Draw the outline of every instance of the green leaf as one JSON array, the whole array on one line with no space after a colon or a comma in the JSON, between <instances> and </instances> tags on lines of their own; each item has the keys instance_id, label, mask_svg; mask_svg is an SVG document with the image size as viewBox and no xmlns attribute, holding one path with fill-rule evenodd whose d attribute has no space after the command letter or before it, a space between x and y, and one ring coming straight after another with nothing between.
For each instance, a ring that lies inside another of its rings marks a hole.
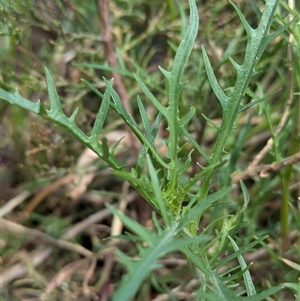
<instances>
[{"instance_id":1,"label":"green leaf","mask_svg":"<svg viewBox=\"0 0 300 301\"><path fill-rule=\"evenodd\" d=\"M239 248L239 250L223 259L224 260L219 261L217 265L215 267L216 270L223 266L227 265L225 264L232 260L238 256L242 255L243 253L248 252L256 245L264 240L267 236L264 236L259 238L245 246L241 248Z\"/></svg>"},{"instance_id":2,"label":"green leaf","mask_svg":"<svg viewBox=\"0 0 300 301\"><path fill-rule=\"evenodd\" d=\"M159 164L163 167L168 168L168 166L164 161L161 156L157 151L157 150L149 140L139 128L137 124L134 120L131 115L127 113L121 101L119 96L113 88L113 87L109 86L106 88L110 91L108 92L110 93L114 103L112 104L111 104L114 109L120 116L125 122L140 141L141 141L142 145L146 145L148 147L151 154Z\"/></svg>"},{"instance_id":3,"label":"green leaf","mask_svg":"<svg viewBox=\"0 0 300 301\"><path fill-rule=\"evenodd\" d=\"M53 119L58 120L64 116L64 115L59 97L55 87L54 82L49 71L47 67L45 67L46 80L48 92L49 97L51 106L50 105L50 110L46 110L50 113L49 114Z\"/></svg>"},{"instance_id":4,"label":"green leaf","mask_svg":"<svg viewBox=\"0 0 300 301\"><path fill-rule=\"evenodd\" d=\"M266 300L266 298L274 294L283 289L283 287L281 286L274 286L261 292L253 296L249 296L245 298L244 298L240 301L257 301Z\"/></svg>"},{"instance_id":5,"label":"green leaf","mask_svg":"<svg viewBox=\"0 0 300 301\"><path fill-rule=\"evenodd\" d=\"M193 107L192 106L190 110L181 120L180 118L179 124L180 122L180 127L184 127L193 117L195 113L195 108Z\"/></svg>"},{"instance_id":6,"label":"green leaf","mask_svg":"<svg viewBox=\"0 0 300 301\"><path fill-rule=\"evenodd\" d=\"M220 190L216 192L211 194L204 199L199 202L194 206L183 216L181 218L179 226L179 230L183 228L195 218L195 216L201 216L203 212L211 206L217 201L225 197L232 189L231 187L227 187Z\"/></svg>"},{"instance_id":7,"label":"green leaf","mask_svg":"<svg viewBox=\"0 0 300 301\"><path fill-rule=\"evenodd\" d=\"M228 107L229 98L227 96L223 91L223 90L220 86L216 77L214 74L213 69L210 62L204 46L202 46L203 56L203 58L205 66L209 81L213 90L223 109L223 111L227 111ZM210 121L211 124L211 121L206 118L206 120Z\"/></svg>"},{"instance_id":8,"label":"green leaf","mask_svg":"<svg viewBox=\"0 0 300 301\"><path fill-rule=\"evenodd\" d=\"M203 113L201 114L205 120L217 130L217 132L219 132L221 127L221 126L217 124L214 122L204 114Z\"/></svg>"},{"instance_id":9,"label":"green leaf","mask_svg":"<svg viewBox=\"0 0 300 301\"><path fill-rule=\"evenodd\" d=\"M245 185L242 181L240 181L240 185L242 192L244 200L243 210L245 211L247 207L250 200L249 194L247 189Z\"/></svg>"},{"instance_id":10,"label":"green leaf","mask_svg":"<svg viewBox=\"0 0 300 301\"><path fill-rule=\"evenodd\" d=\"M151 132L151 126L150 121L147 115L146 111L142 102L139 96L138 96L137 100L138 104L138 106L141 118L142 118L143 123L147 136L150 136Z\"/></svg>"},{"instance_id":11,"label":"green leaf","mask_svg":"<svg viewBox=\"0 0 300 301\"><path fill-rule=\"evenodd\" d=\"M118 217L122 222L123 224L133 232L137 234L141 237L143 237L144 241L145 241L149 244L151 244L153 237L154 234L150 231L148 230L144 227L134 220L125 215L119 211L114 207L111 205L107 203L106 205L112 213Z\"/></svg>"},{"instance_id":12,"label":"green leaf","mask_svg":"<svg viewBox=\"0 0 300 301\"><path fill-rule=\"evenodd\" d=\"M247 292L248 296L251 296L256 295L256 292L252 279L246 263L242 255L238 255L237 257L240 264L241 269L244 270L243 276ZM235 251L238 252L239 250L239 248L233 239L229 236L228 237Z\"/></svg>"},{"instance_id":13,"label":"green leaf","mask_svg":"<svg viewBox=\"0 0 300 301\"><path fill-rule=\"evenodd\" d=\"M165 251L173 239L176 232L175 226L167 229L160 234L153 237L149 243L149 246L144 249L141 249L143 253L140 260L131 263L127 261L125 265L129 266L131 272L125 276L123 278L112 299L112 301L130 301L133 297L144 280L149 274L152 270L156 269L161 266L157 261L161 256L165 255Z\"/></svg>"},{"instance_id":14,"label":"green leaf","mask_svg":"<svg viewBox=\"0 0 300 301\"><path fill-rule=\"evenodd\" d=\"M215 164L221 160L227 140L233 128L235 128L235 122L239 113L243 108L242 101L252 78L256 73L255 68L259 60L267 45L279 32L274 35L269 35L269 30L274 18L279 1L280 0L268 0L257 29L254 29L250 26L241 12L234 3L233 5L242 22L247 33L247 44L243 64L239 66L232 58L230 59L237 72L236 81L234 87L229 89L231 92L229 97L224 93L215 76L205 49L203 47L203 57L208 78L212 88L222 106L223 112L222 124L219 126L215 125L208 117L203 117L214 126L218 132L217 140L213 151L210 163L211 165ZM204 198L208 194L215 170L214 168L205 177L200 190L200 200ZM199 223L198 217L193 223L195 228ZM190 231L195 234L197 230L195 229ZM283 28L279 31L282 32Z\"/></svg>"},{"instance_id":15,"label":"green leaf","mask_svg":"<svg viewBox=\"0 0 300 301\"><path fill-rule=\"evenodd\" d=\"M152 188L153 190L156 201L156 203L159 209L159 213L161 214L166 225L166 226L170 226L171 225L172 217L170 213L168 213L165 200L164 200L161 189L161 185L158 178L157 174L154 168L151 160L149 156L150 155L147 155L147 159Z\"/></svg>"},{"instance_id":16,"label":"green leaf","mask_svg":"<svg viewBox=\"0 0 300 301\"><path fill-rule=\"evenodd\" d=\"M199 153L201 155L206 159L208 163L210 163L210 159L209 157L197 142L189 132L184 128L182 128L182 131L183 133L188 139L190 141L194 147Z\"/></svg>"},{"instance_id":17,"label":"green leaf","mask_svg":"<svg viewBox=\"0 0 300 301\"><path fill-rule=\"evenodd\" d=\"M100 133L102 129L106 119L109 108L111 95L109 89L106 89L106 90L102 98L102 101L92 129L91 136L91 137L93 140L97 140ZM108 81L107 84L108 85L111 87L112 87L112 81Z\"/></svg>"},{"instance_id":18,"label":"green leaf","mask_svg":"<svg viewBox=\"0 0 300 301\"><path fill-rule=\"evenodd\" d=\"M200 243L204 244L211 240L211 236L205 235L198 235L200 236L180 238L174 239L174 241L166 247L165 252L168 253L181 249L184 246L189 246L194 244L198 244Z\"/></svg>"},{"instance_id":19,"label":"green leaf","mask_svg":"<svg viewBox=\"0 0 300 301\"><path fill-rule=\"evenodd\" d=\"M225 282L216 272L212 272L211 275L211 279L214 293L217 298L216 300L229 301L240 301L243 299L240 297L236 296L236 294L231 291L227 286Z\"/></svg>"},{"instance_id":20,"label":"green leaf","mask_svg":"<svg viewBox=\"0 0 300 301\"><path fill-rule=\"evenodd\" d=\"M140 86L142 90L149 99L154 106L155 106L157 110L165 116L166 116L167 112L166 108L162 105L148 88L144 83L140 77L136 74L134 75L136 80Z\"/></svg>"},{"instance_id":21,"label":"green leaf","mask_svg":"<svg viewBox=\"0 0 300 301\"><path fill-rule=\"evenodd\" d=\"M169 157L172 162L172 166L177 166L177 156L179 141L180 126L179 109L179 101L181 89L184 86L181 82L182 74L191 52L197 35L199 22L198 17L198 12L195 0L189 0L190 12L190 20L181 42L177 50L172 68L170 72L161 69L163 73L166 77L168 82L168 102L167 113L162 112L166 118L168 123L169 139L168 138ZM176 168L172 172L171 186L176 185L177 177Z\"/></svg>"},{"instance_id":22,"label":"green leaf","mask_svg":"<svg viewBox=\"0 0 300 301\"><path fill-rule=\"evenodd\" d=\"M41 107L40 100L37 100L39 101L35 103L24 98L20 95L18 91L17 91L13 94L6 91L1 88L0 89L0 99L6 100L7 101L13 105L17 105L22 108L27 109L25 110L31 111L37 114L41 113L40 112Z\"/></svg>"}]
</instances>

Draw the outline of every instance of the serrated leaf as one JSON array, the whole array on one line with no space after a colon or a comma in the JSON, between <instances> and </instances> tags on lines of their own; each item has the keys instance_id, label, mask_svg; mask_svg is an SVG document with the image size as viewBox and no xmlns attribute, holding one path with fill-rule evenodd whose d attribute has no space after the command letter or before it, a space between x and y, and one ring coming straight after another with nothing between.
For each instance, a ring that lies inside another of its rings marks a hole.
<instances>
[{"instance_id":1,"label":"serrated leaf","mask_svg":"<svg viewBox=\"0 0 300 301\"><path fill-rule=\"evenodd\" d=\"M149 139L145 137L144 133L141 131L137 124L134 120L131 115L127 113L121 101L119 96L116 92L112 87L107 86L107 88L114 102L113 107L120 116L125 122L140 141L141 141L142 145L146 145L151 153L151 154L160 165L168 169L168 165L166 164Z\"/></svg>"},{"instance_id":2,"label":"serrated leaf","mask_svg":"<svg viewBox=\"0 0 300 301\"><path fill-rule=\"evenodd\" d=\"M211 164L215 164L221 160L226 142L234 126L238 114L242 107L242 101L252 78L256 73L255 68L265 48L270 41L272 37L269 33L270 26L274 18L275 12L279 2L279 0L268 0L257 29L252 29L238 8L233 4L246 30L248 38L244 60L242 65L239 67L234 63L237 70L237 76L235 85L231 92L230 98L227 97L218 83L205 50L203 47L203 56L208 78L214 92L221 103L223 114L222 123L220 127L216 126L207 118L205 119L209 122L218 130L218 138L215 145L212 156ZM199 193L201 199L205 197L208 194L215 170L213 169L205 177ZM198 225L199 221L197 218L193 223L194 226ZM195 235L196 228L190 230Z\"/></svg>"},{"instance_id":3,"label":"serrated leaf","mask_svg":"<svg viewBox=\"0 0 300 301\"><path fill-rule=\"evenodd\" d=\"M130 268L132 272L128 274L122 279L121 283L113 297L111 301L120 301L118 300L127 301L132 300L132 296L133 297L144 280L149 274L152 270L156 269L161 266L157 262L160 257L165 254L166 249L173 239L176 232L175 227L173 227L166 230L160 234L153 237L148 247L144 249L140 260L136 262L132 262Z\"/></svg>"},{"instance_id":4,"label":"serrated leaf","mask_svg":"<svg viewBox=\"0 0 300 301\"><path fill-rule=\"evenodd\" d=\"M179 109L179 101L182 87L184 86L181 82L182 74L189 57L193 48L194 43L197 36L199 23L197 6L196 5L195 0L189 0L190 12L190 16L189 23L176 53L171 71L168 74L164 71L167 76L168 86L168 103L167 112L163 113L167 120L169 133L168 146L168 155L172 166L177 166L179 141L179 134L181 130L180 126ZM175 167L175 169L171 171L171 186L176 186L176 184L178 175Z\"/></svg>"},{"instance_id":5,"label":"serrated leaf","mask_svg":"<svg viewBox=\"0 0 300 301\"><path fill-rule=\"evenodd\" d=\"M170 90L171 95L177 91L181 89L181 85L177 86L180 82L180 79L193 47L198 31L198 12L196 4L194 0L189 0L190 12L190 18L188 26L185 32L182 40L177 50L174 60L173 66L168 79L171 85ZM174 97L178 98L178 95Z\"/></svg>"}]
</instances>

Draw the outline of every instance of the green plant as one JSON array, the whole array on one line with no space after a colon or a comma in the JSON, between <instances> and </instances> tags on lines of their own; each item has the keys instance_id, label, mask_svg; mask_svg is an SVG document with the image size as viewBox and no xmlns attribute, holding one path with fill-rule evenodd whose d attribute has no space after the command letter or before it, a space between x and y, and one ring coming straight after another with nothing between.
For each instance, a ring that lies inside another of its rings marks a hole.
<instances>
[{"instance_id":1,"label":"green plant","mask_svg":"<svg viewBox=\"0 0 300 301\"><path fill-rule=\"evenodd\" d=\"M226 187L214 193L209 193L211 184L215 171L227 162L223 159L224 149L239 113L264 100L266 96L243 105L244 95L252 95L248 88L252 78L256 75L255 68L267 45L288 28L289 23L270 35L269 32L279 1L268 0L257 30L251 27L240 10L233 4L243 24L247 34L247 45L243 64L238 64L231 56L229 59L237 73L236 81L233 87L229 87L226 95L219 83L203 46L203 59L210 84L222 108L223 117L221 125L215 124L209 117L203 116L217 131L217 139L211 154L207 154L188 131L187 126L195 114L195 108L191 107L188 113L182 115L180 109L181 94L185 84L180 82L195 42L198 31L198 15L195 1L190 0L190 20L176 53L171 71L160 68L167 81L167 91L168 101L165 105L152 93L139 74L132 74L127 70L122 70L134 78L144 93L158 112L153 126L147 115L145 106L141 98L137 99L138 108L144 129L142 131L138 124L125 108L120 97L113 88L113 81L104 79L105 91L103 94L90 83L84 80L85 84L101 98L101 105L90 135L85 134L76 124L77 110L69 117L64 114L52 77L46 67L46 78L51 109L46 109L40 102L34 103L24 98L17 92L13 94L0 89L0 98L40 115L64 128L83 144L91 149L113 169L115 174L128 181L153 207L163 220L163 226L155 214L153 217L156 233L150 232L131 219L121 214L112 207L108 206L136 236L136 240L146 242L148 247L139 249L140 261L132 262L123 253L117 252L122 262L127 266L129 273L123 280L113 300L130 300L149 273L158 267L157 262L160 257L175 250L181 250L194 266L193 271L197 279L201 279L201 288L194 293L199 299L214 300L261 300L281 289L277 286L257 294L246 265L242 257L242 253L259 243L260 239L253 241L247 248L239 249L233 238L237 230L243 228L243 218L249 199L245 186L241 184L244 201L244 208L233 216L223 216L223 228L213 238L204 231L197 236L198 225L202 214L212 206L224 202L232 188ZM124 121L142 144L136 166L130 170L116 158L115 152L120 142L120 140L110 148L105 137L99 141L99 136L111 107ZM192 150L186 155L181 155L187 144L191 145L208 162L205 167L201 166L201 171L189 178L186 174L192 163ZM166 157L159 152L154 142L163 119L166 123L169 135L166 141L168 151ZM216 270L233 258L238 258L242 272L237 272L231 277L217 274ZM237 293L230 289L230 283L237 279L243 274L247 297L240 297L244 292ZM218 257L227 247L230 241L236 253L220 262ZM213 242L218 245L210 259L205 254ZM200 190L196 185L202 180ZM125 64L120 65L126 69ZM208 228L213 227L211 223Z\"/></svg>"}]
</instances>

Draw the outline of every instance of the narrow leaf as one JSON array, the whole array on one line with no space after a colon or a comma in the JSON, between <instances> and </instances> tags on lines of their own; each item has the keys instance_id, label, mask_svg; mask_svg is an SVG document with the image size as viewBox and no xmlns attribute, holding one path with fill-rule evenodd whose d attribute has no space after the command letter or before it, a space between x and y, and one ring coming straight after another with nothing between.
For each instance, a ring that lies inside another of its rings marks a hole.
<instances>
[{"instance_id":1,"label":"narrow leaf","mask_svg":"<svg viewBox=\"0 0 300 301\"><path fill-rule=\"evenodd\" d=\"M179 122L181 127L183 127L192 119L194 115L196 110L195 109L194 107L191 107L190 111L181 119L180 120Z\"/></svg>"},{"instance_id":2,"label":"narrow leaf","mask_svg":"<svg viewBox=\"0 0 300 301\"><path fill-rule=\"evenodd\" d=\"M110 89L106 89L106 90L102 98L101 104L99 108L97 116L93 126L91 134L91 138L94 140L97 140L100 133L102 129L106 119L109 108L111 96L110 93ZM107 81L106 84L108 87L112 87L112 81Z\"/></svg>"},{"instance_id":3,"label":"narrow leaf","mask_svg":"<svg viewBox=\"0 0 300 301\"><path fill-rule=\"evenodd\" d=\"M207 54L205 49L202 45L203 57L205 66L209 81L213 90L221 105L223 109L223 110L227 110L229 99L220 86L215 75Z\"/></svg>"},{"instance_id":4,"label":"narrow leaf","mask_svg":"<svg viewBox=\"0 0 300 301\"><path fill-rule=\"evenodd\" d=\"M150 121L148 117L144 106L139 96L138 96L137 100L138 104L138 108L139 108L140 115L142 119L147 136L150 136L151 130L151 126Z\"/></svg>"},{"instance_id":5,"label":"narrow leaf","mask_svg":"<svg viewBox=\"0 0 300 301\"><path fill-rule=\"evenodd\" d=\"M249 24L245 18L243 14L237 6L236 4L231 1L230 2L231 4L234 8L238 14L240 18L240 19L242 22L246 31L248 38L249 38L253 35L255 31Z\"/></svg>"},{"instance_id":6,"label":"narrow leaf","mask_svg":"<svg viewBox=\"0 0 300 301\"><path fill-rule=\"evenodd\" d=\"M13 105L17 105L20 107L38 114L40 113L41 104L39 99L38 102L33 102L29 100L22 97L16 89L16 92L13 94L8 92L0 88L0 99L6 100L7 101Z\"/></svg>"},{"instance_id":7,"label":"narrow leaf","mask_svg":"<svg viewBox=\"0 0 300 301\"><path fill-rule=\"evenodd\" d=\"M161 266L157 262L158 260L165 252L166 247L171 243L175 234L175 227L163 231L161 235L157 235L151 240L150 245L143 250L142 256L140 260L132 263L130 268L131 272L124 277L123 278L120 285L117 290L112 299L112 301L130 301L136 293L138 289L141 285L145 278L149 275L152 270L156 269Z\"/></svg>"},{"instance_id":8,"label":"narrow leaf","mask_svg":"<svg viewBox=\"0 0 300 301\"><path fill-rule=\"evenodd\" d=\"M159 212L162 216L164 221L166 224L166 226L170 226L171 223L170 216L168 213L165 200L164 200L161 189L161 186L159 182L157 174L154 168L151 160L149 156L147 156L148 167L151 180L152 187L156 200L156 202L160 210Z\"/></svg>"},{"instance_id":9,"label":"narrow leaf","mask_svg":"<svg viewBox=\"0 0 300 301\"><path fill-rule=\"evenodd\" d=\"M148 230L137 222L129 217L125 215L119 211L113 206L108 203L106 205L110 211L120 219L124 225L128 228L133 232L140 236L150 245L153 238L153 234L152 232Z\"/></svg>"},{"instance_id":10,"label":"narrow leaf","mask_svg":"<svg viewBox=\"0 0 300 301\"><path fill-rule=\"evenodd\" d=\"M163 114L164 115L166 115L167 111L165 107L161 104L153 94L144 83L140 77L136 74L134 75L136 80L140 86L142 90L149 99L159 112Z\"/></svg>"},{"instance_id":11,"label":"narrow leaf","mask_svg":"<svg viewBox=\"0 0 300 301\"><path fill-rule=\"evenodd\" d=\"M219 132L219 131L221 127L222 126L218 125L215 123L208 117L204 114L203 113L201 114L206 121L210 124Z\"/></svg>"},{"instance_id":12,"label":"narrow leaf","mask_svg":"<svg viewBox=\"0 0 300 301\"><path fill-rule=\"evenodd\" d=\"M251 276L246 263L242 255L239 255L237 256L241 269L246 271L243 274L243 276L248 296L252 296L256 294L256 292ZM239 248L233 239L229 236L228 237L235 251L238 252L239 250Z\"/></svg>"},{"instance_id":13,"label":"narrow leaf","mask_svg":"<svg viewBox=\"0 0 300 301\"><path fill-rule=\"evenodd\" d=\"M211 194L204 199L199 202L189 210L189 211L186 215L181 217L180 225L179 229L182 229L197 216L201 216L203 212L211 206L217 201L225 197L232 189L231 187L227 187L222 189L217 192Z\"/></svg>"},{"instance_id":14,"label":"narrow leaf","mask_svg":"<svg viewBox=\"0 0 300 301\"><path fill-rule=\"evenodd\" d=\"M70 121L74 123L75 123L75 120L77 116L79 109L78 107L77 107L69 118Z\"/></svg>"},{"instance_id":15,"label":"narrow leaf","mask_svg":"<svg viewBox=\"0 0 300 301\"><path fill-rule=\"evenodd\" d=\"M238 72L242 72L243 69L241 65L238 64L233 58L229 56L229 59L232 64L236 70Z\"/></svg>"},{"instance_id":16,"label":"narrow leaf","mask_svg":"<svg viewBox=\"0 0 300 301\"><path fill-rule=\"evenodd\" d=\"M188 131L184 128L182 130L184 135L187 137L194 147L199 153L200 154L209 162L207 163L210 163L210 159L209 157L197 142Z\"/></svg>"},{"instance_id":17,"label":"narrow leaf","mask_svg":"<svg viewBox=\"0 0 300 301\"><path fill-rule=\"evenodd\" d=\"M60 116L64 115L62 108L53 80L49 71L47 67L45 67L46 80L48 92L49 97L51 106L50 110L48 111L52 118L56 119L58 120Z\"/></svg>"}]
</instances>

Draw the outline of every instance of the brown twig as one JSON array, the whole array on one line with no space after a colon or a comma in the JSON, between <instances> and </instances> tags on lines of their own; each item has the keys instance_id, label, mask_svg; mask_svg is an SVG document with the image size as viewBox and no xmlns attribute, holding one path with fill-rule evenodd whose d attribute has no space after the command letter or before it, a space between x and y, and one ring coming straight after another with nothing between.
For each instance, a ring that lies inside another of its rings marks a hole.
<instances>
[{"instance_id":1,"label":"brown twig","mask_svg":"<svg viewBox=\"0 0 300 301\"><path fill-rule=\"evenodd\" d=\"M296 153L296 154L284 159L283 160L279 162L275 162L271 164L260 166L255 166L250 169L249 166L244 172L240 173L234 173L232 176L232 180L235 184L241 180L245 180L245 179L259 174L261 177L265 177L269 176L270 173L275 172L289 165L291 165L295 163L300 161L300 152Z\"/></svg>"},{"instance_id":2,"label":"brown twig","mask_svg":"<svg viewBox=\"0 0 300 301\"><path fill-rule=\"evenodd\" d=\"M273 250L279 249L279 246L274 244L275 243L270 243L266 246L268 246L268 248L263 247L258 250L258 251L250 253L244 254L243 256L246 262L246 263L250 263L259 261L260 260L264 260L268 255L269 257L270 253L268 250L269 249L275 251ZM298 231L297 230L293 230L289 235L289 243L291 244L296 240L299 235Z\"/></svg>"},{"instance_id":3,"label":"brown twig","mask_svg":"<svg viewBox=\"0 0 300 301\"><path fill-rule=\"evenodd\" d=\"M83 289L83 291L85 295L88 295L90 292L88 284L93 275L97 265L97 260L96 258L92 258L90 265L84 277L83 284L82 283Z\"/></svg>"},{"instance_id":4,"label":"brown twig","mask_svg":"<svg viewBox=\"0 0 300 301\"><path fill-rule=\"evenodd\" d=\"M130 185L126 180L123 184L122 191L122 193L120 197L120 202L118 210L122 213L124 214L128 203L126 201L128 195L128 191L130 187ZM116 216L114 216L112 221L111 224L111 236L116 236L122 234L123 224L120 219ZM110 241L110 245L112 245L119 241L120 240L115 238Z\"/></svg>"},{"instance_id":5,"label":"brown twig","mask_svg":"<svg viewBox=\"0 0 300 301\"><path fill-rule=\"evenodd\" d=\"M6 215L10 212L16 207L23 203L30 194L30 192L28 191L22 191L22 192L6 202L0 209L0 217L2 217Z\"/></svg>"},{"instance_id":6,"label":"brown twig","mask_svg":"<svg viewBox=\"0 0 300 301\"><path fill-rule=\"evenodd\" d=\"M88 261L86 258L85 259L81 259L70 263L65 266L56 274L52 280L47 286L45 290L45 295L49 295L55 288L59 286L77 270L83 265L87 263Z\"/></svg>"},{"instance_id":7,"label":"brown twig","mask_svg":"<svg viewBox=\"0 0 300 301\"><path fill-rule=\"evenodd\" d=\"M102 209L102 210L93 214L89 216L85 219L75 225L63 234L61 237L62 240L67 240L72 238L76 236L87 229L92 225L100 222L112 214L108 209ZM21 264L17 263L3 271L0 275L0 288L4 288L6 286L15 279L20 277L26 273L29 270ZM32 261L32 265L35 267L39 266L42 263L50 256L53 251L53 247L47 247L47 248L35 250L29 253L29 257ZM126 200L130 204L136 197L136 192L132 192Z\"/></svg>"},{"instance_id":8,"label":"brown twig","mask_svg":"<svg viewBox=\"0 0 300 301\"><path fill-rule=\"evenodd\" d=\"M38 206L43 199L52 192L56 190L60 187L67 184L72 181L75 175L73 174L69 174L60 179L59 177L59 179L43 188L40 192L35 195L35 196L29 203L25 208L23 211L24 213L28 214L32 212L36 206Z\"/></svg>"},{"instance_id":9,"label":"brown twig","mask_svg":"<svg viewBox=\"0 0 300 301\"><path fill-rule=\"evenodd\" d=\"M19 263L18 263L2 271L2 272L0 276L0 286L1 290L6 287L9 283L15 279L20 277L25 274L28 270L28 268L23 265ZM31 263L34 267L38 266L46 260L51 254L53 250L53 247L49 247L42 250L35 250L29 253L28 257L31 259Z\"/></svg>"},{"instance_id":10,"label":"brown twig","mask_svg":"<svg viewBox=\"0 0 300 301\"><path fill-rule=\"evenodd\" d=\"M24 235L40 239L48 243L52 244L61 248L76 252L84 256L88 257L92 257L93 253L80 245L69 242L62 239L56 239L46 234L39 230L35 229L28 228L14 222L6 220L7 219L0 219L1 229L2 232L8 232L15 235Z\"/></svg>"},{"instance_id":11,"label":"brown twig","mask_svg":"<svg viewBox=\"0 0 300 301\"><path fill-rule=\"evenodd\" d=\"M184 292L180 291L182 288L182 286L181 285L176 287L171 290L174 295L178 298L182 300L193 300L194 298L193 294L191 293L194 292L199 286L199 281L194 279L193 279L186 285L185 290ZM165 301L170 300L170 295L168 294L161 294L159 295L150 301Z\"/></svg>"}]
</instances>

